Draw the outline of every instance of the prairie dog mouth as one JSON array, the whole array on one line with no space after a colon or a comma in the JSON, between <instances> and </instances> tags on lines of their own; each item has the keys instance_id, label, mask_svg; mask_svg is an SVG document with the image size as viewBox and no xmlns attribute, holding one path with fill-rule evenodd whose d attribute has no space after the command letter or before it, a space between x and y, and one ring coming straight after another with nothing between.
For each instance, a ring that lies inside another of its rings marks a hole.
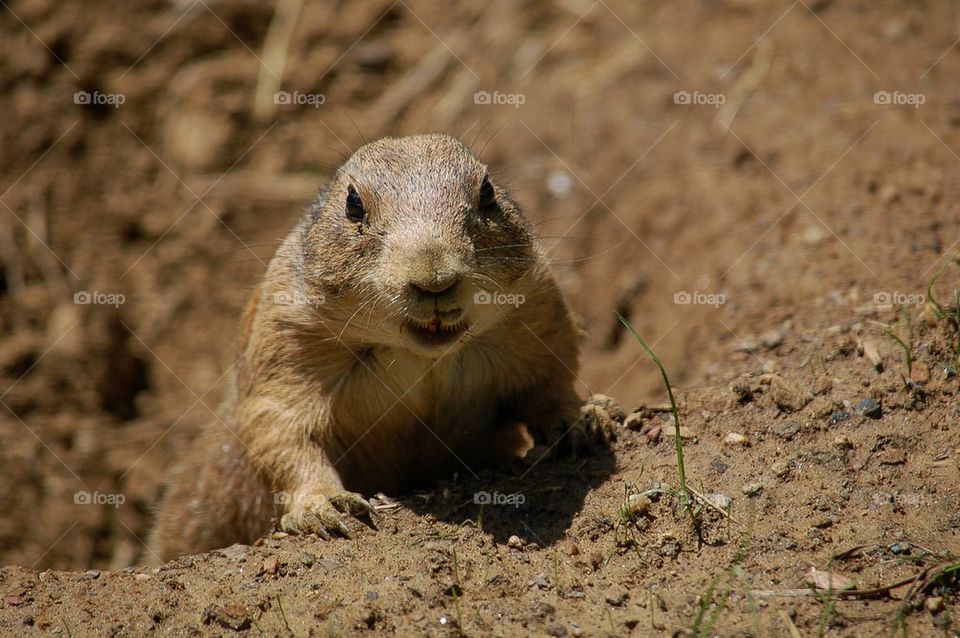
<instances>
[{"instance_id":1,"label":"prairie dog mouth","mask_svg":"<svg viewBox=\"0 0 960 638\"><path fill-rule=\"evenodd\" d=\"M431 320L423 321L408 318L404 321L403 328L420 345L427 348L435 348L454 343L466 332L468 325L467 320L461 319L452 323L445 322L439 315L435 315Z\"/></svg>"}]
</instances>

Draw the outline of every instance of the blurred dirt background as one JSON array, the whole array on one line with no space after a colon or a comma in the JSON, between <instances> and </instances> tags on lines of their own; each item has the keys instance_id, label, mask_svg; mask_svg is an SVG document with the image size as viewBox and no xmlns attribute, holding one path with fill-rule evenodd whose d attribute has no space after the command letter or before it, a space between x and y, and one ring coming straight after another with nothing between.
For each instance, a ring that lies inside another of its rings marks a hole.
<instances>
[{"instance_id":1,"label":"blurred dirt background","mask_svg":"<svg viewBox=\"0 0 960 638\"><path fill-rule=\"evenodd\" d=\"M429 0L334 2L8 0L0 11L0 563L0 607L0 633L56 632L65 635L260 631L301 635L396 631L403 635L666 635L716 616L720 635L878 635L905 623L917 635L956 635L956 583L949 570L909 597L906 586L869 598L773 594L804 588L810 567L838 570L872 588L951 561L960 551L956 327L924 298L928 281L943 304L960 285L953 257L960 245L960 6L953 1L555 0L456 4ZM152 570L117 571L140 560L165 471L216 407L229 372L240 313L277 244L334 167L365 139L437 130L464 138L511 188L544 239L585 333L581 390L614 395L628 408L663 405L665 395L656 369L616 320L615 310L628 317L668 366L688 433L687 475L697 490L732 497L735 522L705 508L705 544L699 545L684 514L662 497L635 520L620 515L625 493L676 482L670 426L661 410L639 411L614 447L618 472L586 493L582 510L571 511L563 496L601 473L598 459L483 477L490 483L454 482L425 497L435 513L423 515L420 496L396 495L405 507L384 513L384 532L361 532L360 542L281 538ZM529 494L524 508L477 511L470 494L488 486ZM890 324L914 355L909 374L903 350L874 323Z\"/></svg>"}]
</instances>

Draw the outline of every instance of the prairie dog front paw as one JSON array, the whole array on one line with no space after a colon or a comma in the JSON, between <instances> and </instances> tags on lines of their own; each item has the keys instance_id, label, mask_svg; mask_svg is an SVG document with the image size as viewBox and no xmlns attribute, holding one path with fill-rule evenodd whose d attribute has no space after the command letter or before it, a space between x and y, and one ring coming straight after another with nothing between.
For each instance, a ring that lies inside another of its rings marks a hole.
<instances>
[{"instance_id":1,"label":"prairie dog front paw","mask_svg":"<svg viewBox=\"0 0 960 638\"><path fill-rule=\"evenodd\" d=\"M346 491L339 491L331 494L313 493L300 497L295 497L287 513L280 519L280 526L283 531L296 534L315 533L326 541L337 535L352 539L352 533L347 523L348 516L354 518L364 516L372 518L373 508L360 494Z\"/></svg>"}]
</instances>

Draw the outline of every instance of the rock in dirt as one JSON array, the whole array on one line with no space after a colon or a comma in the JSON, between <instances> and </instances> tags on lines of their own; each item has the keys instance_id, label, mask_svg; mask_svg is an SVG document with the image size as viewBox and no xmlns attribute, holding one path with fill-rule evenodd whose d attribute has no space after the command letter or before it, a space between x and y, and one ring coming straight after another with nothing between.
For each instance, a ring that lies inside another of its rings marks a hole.
<instances>
[{"instance_id":1,"label":"rock in dirt","mask_svg":"<svg viewBox=\"0 0 960 638\"><path fill-rule=\"evenodd\" d=\"M626 416L623 424L626 429L634 431L639 431L643 427L644 415L642 412L634 412Z\"/></svg>"},{"instance_id":2,"label":"rock in dirt","mask_svg":"<svg viewBox=\"0 0 960 638\"><path fill-rule=\"evenodd\" d=\"M833 441L834 446L843 449L851 449L854 447L852 442L847 436L843 435L838 435Z\"/></svg>"},{"instance_id":3,"label":"rock in dirt","mask_svg":"<svg viewBox=\"0 0 960 638\"><path fill-rule=\"evenodd\" d=\"M251 625L251 619L246 606L241 603L231 603L224 606L214 604L207 607L203 612L201 618L203 624L208 625L215 623L220 625L225 628L231 629L235 631L243 631L249 629Z\"/></svg>"},{"instance_id":4,"label":"rock in dirt","mask_svg":"<svg viewBox=\"0 0 960 638\"><path fill-rule=\"evenodd\" d=\"M829 419L831 425L835 425L849 420L851 418L851 414L846 411L837 411L832 413Z\"/></svg>"},{"instance_id":5,"label":"rock in dirt","mask_svg":"<svg viewBox=\"0 0 960 638\"><path fill-rule=\"evenodd\" d=\"M771 395L777 407L786 412L795 412L800 410L808 404L812 399L810 394L791 381L780 375L770 375L770 381Z\"/></svg>"},{"instance_id":6,"label":"rock in dirt","mask_svg":"<svg viewBox=\"0 0 960 638\"><path fill-rule=\"evenodd\" d=\"M780 460L775 462L771 465L771 470L775 476L781 479L786 479L789 477L791 470L790 464L788 462Z\"/></svg>"},{"instance_id":7,"label":"rock in dirt","mask_svg":"<svg viewBox=\"0 0 960 638\"><path fill-rule=\"evenodd\" d=\"M866 339L862 342L861 347L862 353L868 360L877 372L882 372L883 368L883 361L881 356L877 347L876 341L872 339Z\"/></svg>"},{"instance_id":8,"label":"rock in dirt","mask_svg":"<svg viewBox=\"0 0 960 638\"><path fill-rule=\"evenodd\" d=\"M918 361L913 363L911 374L911 382L918 384L925 384L929 382L930 376L930 371L928 366L924 362Z\"/></svg>"},{"instance_id":9,"label":"rock in dirt","mask_svg":"<svg viewBox=\"0 0 960 638\"><path fill-rule=\"evenodd\" d=\"M902 450L895 448L889 448L880 452L877 456L878 460L881 465L898 465L906 463L906 455Z\"/></svg>"},{"instance_id":10,"label":"rock in dirt","mask_svg":"<svg viewBox=\"0 0 960 638\"><path fill-rule=\"evenodd\" d=\"M624 589L614 589L607 592L605 599L608 604L619 607L625 603L629 597L629 593Z\"/></svg>"},{"instance_id":11,"label":"rock in dirt","mask_svg":"<svg viewBox=\"0 0 960 638\"><path fill-rule=\"evenodd\" d=\"M771 428L778 437L786 441L792 440L800 431L800 425L795 421L776 422Z\"/></svg>"},{"instance_id":12,"label":"rock in dirt","mask_svg":"<svg viewBox=\"0 0 960 638\"><path fill-rule=\"evenodd\" d=\"M679 430L680 436L682 440L693 440L696 438L696 434L691 429L686 426L680 426ZM671 437L675 437L676 431L675 427L666 427L662 428L662 432Z\"/></svg>"},{"instance_id":13,"label":"rock in dirt","mask_svg":"<svg viewBox=\"0 0 960 638\"><path fill-rule=\"evenodd\" d=\"M519 536L515 535L511 535L508 539L507 544L509 548L516 549L522 549L523 543Z\"/></svg>"},{"instance_id":14,"label":"rock in dirt","mask_svg":"<svg viewBox=\"0 0 960 638\"><path fill-rule=\"evenodd\" d=\"M751 497L759 494L763 487L758 483L750 483L745 485L741 488L741 492L746 496Z\"/></svg>"},{"instance_id":15,"label":"rock in dirt","mask_svg":"<svg viewBox=\"0 0 960 638\"><path fill-rule=\"evenodd\" d=\"M727 512L732 505L732 498L726 494L720 493L711 493L706 495L706 499L716 508Z\"/></svg>"},{"instance_id":16,"label":"rock in dirt","mask_svg":"<svg viewBox=\"0 0 960 638\"><path fill-rule=\"evenodd\" d=\"M279 565L279 560L277 556L270 556L263 561L261 569L261 572L266 574L273 575L277 573Z\"/></svg>"},{"instance_id":17,"label":"rock in dirt","mask_svg":"<svg viewBox=\"0 0 960 638\"><path fill-rule=\"evenodd\" d=\"M766 332L760 337L760 341L763 346L768 349L773 349L781 345L785 341L786 333L783 328L778 328Z\"/></svg>"},{"instance_id":18,"label":"rock in dirt","mask_svg":"<svg viewBox=\"0 0 960 638\"><path fill-rule=\"evenodd\" d=\"M864 398L856 404L855 408L860 415L870 418L879 419L882 415L882 410L880 402L872 398Z\"/></svg>"},{"instance_id":19,"label":"rock in dirt","mask_svg":"<svg viewBox=\"0 0 960 638\"><path fill-rule=\"evenodd\" d=\"M751 445L750 439L745 435L735 432L730 432L724 437L723 442L726 445L732 447L747 447Z\"/></svg>"},{"instance_id":20,"label":"rock in dirt","mask_svg":"<svg viewBox=\"0 0 960 638\"><path fill-rule=\"evenodd\" d=\"M930 613L934 614L938 614L944 610L944 601L943 597L937 596L930 596L925 601L925 607Z\"/></svg>"},{"instance_id":21,"label":"rock in dirt","mask_svg":"<svg viewBox=\"0 0 960 638\"><path fill-rule=\"evenodd\" d=\"M653 444L658 443L662 435L662 427L658 424L651 424L649 428L645 428L642 432L645 437L649 443Z\"/></svg>"},{"instance_id":22,"label":"rock in dirt","mask_svg":"<svg viewBox=\"0 0 960 638\"><path fill-rule=\"evenodd\" d=\"M812 567L808 575L807 583L818 589L840 591L856 588L856 582L852 579L843 575L833 572L822 570Z\"/></svg>"}]
</instances>

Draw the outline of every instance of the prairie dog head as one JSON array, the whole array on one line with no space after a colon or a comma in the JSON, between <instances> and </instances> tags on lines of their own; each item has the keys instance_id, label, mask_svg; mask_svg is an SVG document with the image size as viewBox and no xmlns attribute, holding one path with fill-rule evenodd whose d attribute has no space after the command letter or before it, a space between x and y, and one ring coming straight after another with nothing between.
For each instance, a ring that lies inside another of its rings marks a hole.
<instances>
[{"instance_id":1,"label":"prairie dog head","mask_svg":"<svg viewBox=\"0 0 960 638\"><path fill-rule=\"evenodd\" d=\"M360 148L336 171L329 186L314 209L304 236L304 280L310 292L322 294L326 302L319 312L342 323L341 338L345 341L400 347L424 357L437 358L460 347L464 342L490 328L523 302L523 276L539 266L540 258L528 223L517 206L488 173L487 167L459 140L439 133L377 140Z\"/></svg>"}]
</instances>

